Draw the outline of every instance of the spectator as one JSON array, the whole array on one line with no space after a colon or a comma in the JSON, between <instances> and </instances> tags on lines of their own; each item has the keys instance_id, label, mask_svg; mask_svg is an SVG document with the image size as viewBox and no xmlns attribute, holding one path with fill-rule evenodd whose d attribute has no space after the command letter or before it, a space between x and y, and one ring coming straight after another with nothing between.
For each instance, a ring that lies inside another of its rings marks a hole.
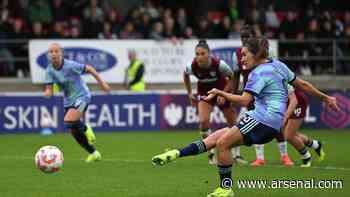
<instances>
[{"instance_id":1,"label":"spectator","mask_svg":"<svg viewBox=\"0 0 350 197\"><path fill-rule=\"evenodd\" d=\"M14 57L12 54L8 49L4 47L0 47L0 75L11 76L13 76L16 71L15 72ZM4 37L3 38L0 31L0 39L3 39Z\"/></svg>"},{"instance_id":2,"label":"spectator","mask_svg":"<svg viewBox=\"0 0 350 197\"><path fill-rule=\"evenodd\" d=\"M183 37L186 39L194 39L198 38L194 35L193 30L189 25L187 28L186 26Z\"/></svg>"},{"instance_id":3,"label":"spectator","mask_svg":"<svg viewBox=\"0 0 350 197\"><path fill-rule=\"evenodd\" d=\"M165 38L175 38L176 36L176 34L174 28L174 19L170 17L164 19L164 32L163 34Z\"/></svg>"},{"instance_id":4,"label":"spectator","mask_svg":"<svg viewBox=\"0 0 350 197\"><path fill-rule=\"evenodd\" d=\"M102 27L102 25L99 19L96 14L98 9L94 8L92 8L90 13L90 17L85 20L85 25L84 23L83 27L85 38L97 38L98 33L101 31Z\"/></svg>"},{"instance_id":5,"label":"spectator","mask_svg":"<svg viewBox=\"0 0 350 197\"><path fill-rule=\"evenodd\" d=\"M9 32L11 28L10 19L10 11L5 7L0 7L0 32L3 32L4 34L8 34L8 32Z\"/></svg>"},{"instance_id":6,"label":"spectator","mask_svg":"<svg viewBox=\"0 0 350 197\"><path fill-rule=\"evenodd\" d=\"M178 32L183 32L181 33L185 32L185 29L188 25L186 12L184 8L179 8L177 12L175 25Z\"/></svg>"},{"instance_id":7,"label":"spectator","mask_svg":"<svg viewBox=\"0 0 350 197\"><path fill-rule=\"evenodd\" d=\"M151 39L160 40L164 39L163 32L163 25L162 23L158 21L159 22L154 23L152 30L150 34L150 37Z\"/></svg>"},{"instance_id":8,"label":"spectator","mask_svg":"<svg viewBox=\"0 0 350 197\"><path fill-rule=\"evenodd\" d=\"M228 35L228 38L233 39L239 39L241 38L240 33L241 27L242 29L243 21L239 20L236 20L232 25L231 29Z\"/></svg>"},{"instance_id":9,"label":"spectator","mask_svg":"<svg viewBox=\"0 0 350 197\"><path fill-rule=\"evenodd\" d=\"M318 23L317 19L313 18L315 19L310 20L308 26L307 30L306 31L306 35L305 37L309 39L316 39L320 37L319 23Z\"/></svg>"},{"instance_id":10,"label":"spectator","mask_svg":"<svg viewBox=\"0 0 350 197\"><path fill-rule=\"evenodd\" d=\"M73 26L72 26L69 33L70 34L70 38L75 39L77 39L81 38L82 34L81 36L81 28L80 30L79 26L75 26L77 25Z\"/></svg>"},{"instance_id":11,"label":"spectator","mask_svg":"<svg viewBox=\"0 0 350 197\"><path fill-rule=\"evenodd\" d=\"M172 18L172 13L171 9L167 8L168 9L165 9L162 16L163 20L165 20L169 18Z\"/></svg>"},{"instance_id":12,"label":"spectator","mask_svg":"<svg viewBox=\"0 0 350 197\"><path fill-rule=\"evenodd\" d=\"M41 22L34 22L32 25L32 33L30 37L33 39L41 39L46 38L46 36L44 32L43 26Z\"/></svg>"},{"instance_id":13,"label":"spectator","mask_svg":"<svg viewBox=\"0 0 350 197\"><path fill-rule=\"evenodd\" d=\"M60 38L64 38L65 36L64 28L63 26L63 22L57 21L54 24L54 26L52 32L51 30L48 37L51 38L55 39Z\"/></svg>"},{"instance_id":14,"label":"spectator","mask_svg":"<svg viewBox=\"0 0 350 197\"><path fill-rule=\"evenodd\" d=\"M335 38L335 34L334 29L336 29L332 27L332 25L331 21L327 20L322 23L322 28L320 32L320 38L329 39Z\"/></svg>"},{"instance_id":15,"label":"spectator","mask_svg":"<svg viewBox=\"0 0 350 197\"><path fill-rule=\"evenodd\" d=\"M210 29L208 20L205 18L201 18L199 21L198 26L198 30L197 34L199 38L210 38L214 37L213 34L213 33Z\"/></svg>"},{"instance_id":16,"label":"spectator","mask_svg":"<svg viewBox=\"0 0 350 197\"><path fill-rule=\"evenodd\" d=\"M52 15L55 22L62 22L67 20L68 14L68 10L67 5L62 1L64 0L53 0L52 2L51 9Z\"/></svg>"},{"instance_id":17,"label":"spectator","mask_svg":"<svg viewBox=\"0 0 350 197\"><path fill-rule=\"evenodd\" d=\"M286 18L282 21L280 28L280 33L279 35L280 39L295 39L298 32L298 24L296 14L294 11L288 11Z\"/></svg>"},{"instance_id":18,"label":"spectator","mask_svg":"<svg viewBox=\"0 0 350 197\"><path fill-rule=\"evenodd\" d=\"M124 27L122 31L120 33L120 38L123 39L138 39L142 38L142 35L138 32L136 32L134 27L133 23L129 22L127 22Z\"/></svg>"},{"instance_id":19,"label":"spectator","mask_svg":"<svg viewBox=\"0 0 350 197\"><path fill-rule=\"evenodd\" d=\"M140 11L147 14L153 19L155 19L159 18L160 15L158 10L154 7L151 1L152 0L145 0L144 2L144 6L140 8Z\"/></svg>"},{"instance_id":20,"label":"spectator","mask_svg":"<svg viewBox=\"0 0 350 197\"><path fill-rule=\"evenodd\" d=\"M117 39L117 35L113 33L112 34L111 24L108 22L104 22L103 32L101 32L98 34L98 38L101 39Z\"/></svg>"},{"instance_id":21,"label":"spectator","mask_svg":"<svg viewBox=\"0 0 350 197\"><path fill-rule=\"evenodd\" d=\"M98 6L98 1L96 0L90 0L90 2L89 6L84 9L84 18L96 20L101 22L103 19L103 13L102 9Z\"/></svg>"},{"instance_id":22,"label":"spectator","mask_svg":"<svg viewBox=\"0 0 350 197\"><path fill-rule=\"evenodd\" d=\"M221 24L222 28L221 26L220 38L228 38L229 36L229 35L231 28L231 22L228 16L227 16L223 18Z\"/></svg>"},{"instance_id":23,"label":"spectator","mask_svg":"<svg viewBox=\"0 0 350 197\"><path fill-rule=\"evenodd\" d=\"M139 8L134 8L136 9L132 9L128 17L127 16L127 21L130 22L136 27L140 26L141 22L141 11L140 13Z\"/></svg>"},{"instance_id":24,"label":"spectator","mask_svg":"<svg viewBox=\"0 0 350 197\"><path fill-rule=\"evenodd\" d=\"M264 25L265 23L265 18L266 18L264 13L259 11L257 8L255 8L251 10L248 14L245 19L246 23L249 24L253 25L255 24Z\"/></svg>"},{"instance_id":25,"label":"spectator","mask_svg":"<svg viewBox=\"0 0 350 197\"><path fill-rule=\"evenodd\" d=\"M350 11L346 11L344 14L344 24L345 26L349 26L350 24Z\"/></svg>"},{"instance_id":26,"label":"spectator","mask_svg":"<svg viewBox=\"0 0 350 197\"><path fill-rule=\"evenodd\" d=\"M17 39L17 41L22 41L9 44L9 48L14 57L19 58L26 58L28 55L28 49L25 40L28 39L28 35L25 29L25 24L23 20L18 18L14 19L12 28L8 38L13 39ZM19 72L21 72L26 76L29 72L29 65L27 64L23 61L15 61L15 65L16 73L18 73L18 70L22 70Z\"/></svg>"},{"instance_id":27,"label":"spectator","mask_svg":"<svg viewBox=\"0 0 350 197\"><path fill-rule=\"evenodd\" d=\"M145 91L145 83L144 79L145 67L143 63L138 59L137 58L136 53L133 49L128 52L128 56L130 63L126 71L125 75L125 84L128 90L134 91L137 92L141 92Z\"/></svg>"},{"instance_id":28,"label":"spectator","mask_svg":"<svg viewBox=\"0 0 350 197\"><path fill-rule=\"evenodd\" d=\"M274 9L274 7L272 4L268 6L268 9L266 13L266 26L269 28L276 30L279 26L280 25L279 23L279 19L278 21L277 15Z\"/></svg>"},{"instance_id":29,"label":"spectator","mask_svg":"<svg viewBox=\"0 0 350 197\"><path fill-rule=\"evenodd\" d=\"M237 0L229 0L228 7L228 14L229 18L231 21L235 21L239 19L240 15L239 17L239 13L237 4Z\"/></svg>"},{"instance_id":30,"label":"spectator","mask_svg":"<svg viewBox=\"0 0 350 197\"><path fill-rule=\"evenodd\" d=\"M114 9L110 9L109 13L108 11L108 16L107 20L111 25L111 29L112 33L118 35L120 32L121 28L120 24L121 22L121 18L118 13L117 9L113 8Z\"/></svg>"},{"instance_id":31,"label":"spectator","mask_svg":"<svg viewBox=\"0 0 350 197\"><path fill-rule=\"evenodd\" d=\"M33 0L31 1L30 1L28 10L29 12L29 19L32 23L36 22L43 23L50 23L52 20L52 15L50 7L47 0Z\"/></svg>"},{"instance_id":32,"label":"spectator","mask_svg":"<svg viewBox=\"0 0 350 197\"><path fill-rule=\"evenodd\" d=\"M15 74L15 70L14 59L13 55L8 49L5 43L1 43L0 41L0 75L13 75ZM7 38L7 34L3 31L1 31L1 29L3 29L3 21L1 21L0 25L0 40L6 40Z\"/></svg>"},{"instance_id":33,"label":"spectator","mask_svg":"<svg viewBox=\"0 0 350 197\"><path fill-rule=\"evenodd\" d=\"M22 18L26 17L26 13L25 8L27 8L28 7L23 7L21 3L21 0L2 0L2 5L0 5L0 7L6 8L6 9L10 10L11 14L11 18Z\"/></svg>"},{"instance_id":34,"label":"spectator","mask_svg":"<svg viewBox=\"0 0 350 197\"><path fill-rule=\"evenodd\" d=\"M151 19L149 15L150 14L145 13L141 15L143 16L142 17L140 27L139 25L138 30L143 36L143 38L149 38L150 31L151 27Z\"/></svg>"}]
</instances>

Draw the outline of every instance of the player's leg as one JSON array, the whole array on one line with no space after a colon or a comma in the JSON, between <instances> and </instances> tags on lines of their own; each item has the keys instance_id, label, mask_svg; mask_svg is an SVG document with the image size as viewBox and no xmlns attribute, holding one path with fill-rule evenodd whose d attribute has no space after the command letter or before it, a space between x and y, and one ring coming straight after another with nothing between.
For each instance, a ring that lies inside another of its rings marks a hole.
<instances>
[{"instance_id":1,"label":"player's leg","mask_svg":"<svg viewBox=\"0 0 350 197\"><path fill-rule=\"evenodd\" d=\"M232 107L229 102L225 102L225 106L221 107L221 111L222 110L226 120L228 127L233 127L236 123L237 115L235 111ZM245 165L249 163L241 156L240 151L240 147L238 146L231 148L231 153L234 160L236 162L240 164Z\"/></svg>"},{"instance_id":2,"label":"player's leg","mask_svg":"<svg viewBox=\"0 0 350 197\"><path fill-rule=\"evenodd\" d=\"M213 105L210 103L200 100L198 103L198 108L199 126L200 132L202 139L204 139L211 134L210 123L210 113L211 113L213 109ZM208 154L209 164L216 164L215 149L211 149Z\"/></svg>"},{"instance_id":3,"label":"player's leg","mask_svg":"<svg viewBox=\"0 0 350 197\"><path fill-rule=\"evenodd\" d=\"M287 143L284 136L283 132L280 132L276 137L276 139L278 146L280 154L280 160L282 164L286 166L290 166L294 165L293 161L290 159L287 150Z\"/></svg>"},{"instance_id":4,"label":"player's leg","mask_svg":"<svg viewBox=\"0 0 350 197\"><path fill-rule=\"evenodd\" d=\"M211 113L213 109L213 105L207 102L201 100L201 101L198 102L198 109L199 125L200 133L203 139L210 135L211 132L210 127L210 113Z\"/></svg>"},{"instance_id":5,"label":"player's leg","mask_svg":"<svg viewBox=\"0 0 350 197\"><path fill-rule=\"evenodd\" d=\"M264 153L264 144L257 144L255 145L254 145L256 153L256 160L251 163L250 165L253 166L257 166L255 167L261 166L265 164Z\"/></svg>"},{"instance_id":6,"label":"player's leg","mask_svg":"<svg viewBox=\"0 0 350 197\"><path fill-rule=\"evenodd\" d=\"M74 108L69 108L66 113L64 119L66 126L75 139L80 145L82 147L90 154L86 160L88 162L101 160L101 155L95 148L92 144L90 144L88 139L85 133L87 129L87 126L80 120L83 114L83 110L76 109Z\"/></svg>"},{"instance_id":7,"label":"player's leg","mask_svg":"<svg viewBox=\"0 0 350 197\"><path fill-rule=\"evenodd\" d=\"M233 184L232 177L232 170L233 160L231 152L232 147L236 147L244 144L243 134L239 131L238 127L234 126L235 127L230 128L218 139L216 144L218 153L218 171L220 179L220 186L207 196L209 197L223 196L225 197L234 196L234 193L232 189Z\"/></svg>"},{"instance_id":8,"label":"player's leg","mask_svg":"<svg viewBox=\"0 0 350 197\"><path fill-rule=\"evenodd\" d=\"M232 186L233 180L232 182L231 172L233 161L230 153L230 149L234 146L245 145L249 146L253 144L263 144L269 142L274 139L278 131L259 122L247 115L242 118L237 126L232 127L219 138L216 145L218 152L218 168L220 179L220 187L212 193L208 195L209 197L216 196L233 196Z\"/></svg>"},{"instance_id":9,"label":"player's leg","mask_svg":"<svg viewBox=\"0 0 350 197\"><path fill-rule=\"evenodd\" d=\"M317 154L319 158L318 159L319 161L323 161L325 157L325 153L323 149L323 143L322 145L321 141L313 139L307 136L306 135L299 132L297 132L298 137L301 138L301 139L307 147L312 148Z\"/></svg>"},{"instance_id":10,"label":"player's leg","mask_svg":"<svg viewBox=\"0 0 350 197\"><path fill-rule=\"evenodd\" d=\"M219 130L218 130L208 136L204 139L195 141L184 147L180 149L174 149L166 152L162 154L157 155L152 158L152 161L154 165L164 165L181 157L192 156L200 154L208 151L216 147L216 144L217 140L230 128L224 128Z\"/></svg>"},{"instance_id":11,"label":"player's leg","mask_svg":"<svg viewBox=\"0 0 350 197\"><path fill-rule=\"evenodd\" d=\"M302 139L298 136L297 131L300 127L303 121L303 119L289 119L288 122L287 122L283 132L284 132L285 137L292 146L300 153L302 161L302 163L301 167L310 167L311 165L311 155Z\"/></svg>"}]
</instances>

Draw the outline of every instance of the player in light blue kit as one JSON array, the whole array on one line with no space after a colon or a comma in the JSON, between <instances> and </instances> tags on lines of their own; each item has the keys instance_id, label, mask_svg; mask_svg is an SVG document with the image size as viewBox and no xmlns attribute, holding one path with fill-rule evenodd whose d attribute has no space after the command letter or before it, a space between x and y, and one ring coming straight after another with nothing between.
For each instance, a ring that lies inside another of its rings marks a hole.
<instances>
[{"instance_id":1,"label":"player in light blue kit","mask_svg":"<svg viewBox=\"0 0 350 197\"><path fill-rule=\"evenodd\" d=\"M242 95L236 95L224 92L217 89L212 89L209 93L208 100L218 95L223 96L225 99L243 106L247 105L254 99L254 103L255 109L247 112L237 125L231 128L223 128L213 133L203 140L196 141L181 149L174 149L153 157L152 162L156 165L163 165L182 157L199 154L216 147L218 152L218 168L220 179L220 186L212 193L207 197L230 197L235 195L232 189L233 182L231 176L231 170L233 162L230 152L231 148L241 145L264 144L274 139L281 129L284 117L287 107L288 95L287 84L289 83L302 90L312 95L321 98L326 104L335 109L339 109L335 98L324 94L311 85L311 84L296 77L294 73L283 63L277 60L272 60L268 59L268 43L267 39L250 38L245 44L242 50L242 61L249 69L253 69L249 75L248 80Z\"/></svg>"},{"instance_id":2,"label":"player in light blue kit","mask_svg":"<svg viewBox=\"0 0 350 197\"><path fill-rule=\"evenodd\" d=\"M64 93L64 106L65 110L64 121L65 125L71 133L75 139L89 154L85 161L88 162L99 161L102 157L100 153L95 149L94 144L96 138L91 127L83 123L81 119L91 100L91 94L85 82L82 80L81 75L85 73L91 74L99 83L104 91L109 93L110 89L108 84L103 81L93 66L83 64L63 58L62 49L59 44L55 43L50 45L48 53L51 61L46 70L46 79L45 81L46 85L44 95L46 97L50 97L54 94L53 88L53 84L57 84Z\"/></svg>"}]
</instances>

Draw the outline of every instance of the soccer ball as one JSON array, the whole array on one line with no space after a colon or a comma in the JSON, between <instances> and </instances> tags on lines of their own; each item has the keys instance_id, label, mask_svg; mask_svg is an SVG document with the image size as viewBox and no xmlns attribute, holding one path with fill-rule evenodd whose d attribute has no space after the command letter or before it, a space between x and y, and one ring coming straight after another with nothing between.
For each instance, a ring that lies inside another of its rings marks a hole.
<instances>
[{"instance_id":1,"label":"soccer ball","mask_svg":"<svg viewBox=\"0 0 350 197\"><path fill-rule=\"evenodd\" d=\"M48 173L53 173L59 171L59 170L62 166L64 161L63 154L56 146L47 145L40 148L37 152L35 156L35 163L38 168L43 172Z\"/></svg>"}]
</instances>

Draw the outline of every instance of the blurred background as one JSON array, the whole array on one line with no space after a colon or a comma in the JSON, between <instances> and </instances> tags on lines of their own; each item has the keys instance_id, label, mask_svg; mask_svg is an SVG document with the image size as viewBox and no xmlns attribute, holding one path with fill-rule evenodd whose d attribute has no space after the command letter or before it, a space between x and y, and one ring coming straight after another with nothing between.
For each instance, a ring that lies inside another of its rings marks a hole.
<instances>
[{"instance_id":1,"label":"blurred background","mask_svg":"<svg viewBox=\"0 0 350 197\"><path fill-rule=\"evenodd\" d=\"M257 35L265 36L270 39L271 49L274 55L287 64L301 77L310 81L318 88L340 94L344 112L342 118L337 114L332 114L332 126L347 128L350 123L349 85L350 81L350 5L347 0L334 0L330 1L320 0L295 0L291 1L279 0L179 0L175 1L157 0L78 0L74 1L64 0L0 0L0 94L9 101L6 95L27 93L32 95L40 93L43 89L42 81L48 61L46 56L48 44L58 41L65 49L65 57L95 66L105 80L110 83L114 91L128 90L125 84L126 70L130 62L128 54L132 49L143 63L146 87L146 93L185 93L182 81L182 72L184 67L194 56L194 47L199 38L206 38L212 48L212 53L232 64L232 54L240 44L240 28L245 24L253 25ZM314 127L318 127L322 118L322 104L316 100L309 112L308 120ZM170 117L164 122L156 115L157 129L171 120L171 124L180 124L184 129L189 127L181 124L181 117L190 118L186 115L189 111L186 107L176 113L179 118ZM170 100L181 101L183 107L188 104L185 97L177 98L168 95L168 102L156 100L155 112L163 114L166 103L171 103ZM95 92L99 87L90 78L86 78ZM177 110L175 106L169 111L168 115ZM3 122L10 121L9 117L2 117ZM322 128L331 126L322 123ZM195 123L191 128L196 128Z\"/></svg>"}]
</instances>

